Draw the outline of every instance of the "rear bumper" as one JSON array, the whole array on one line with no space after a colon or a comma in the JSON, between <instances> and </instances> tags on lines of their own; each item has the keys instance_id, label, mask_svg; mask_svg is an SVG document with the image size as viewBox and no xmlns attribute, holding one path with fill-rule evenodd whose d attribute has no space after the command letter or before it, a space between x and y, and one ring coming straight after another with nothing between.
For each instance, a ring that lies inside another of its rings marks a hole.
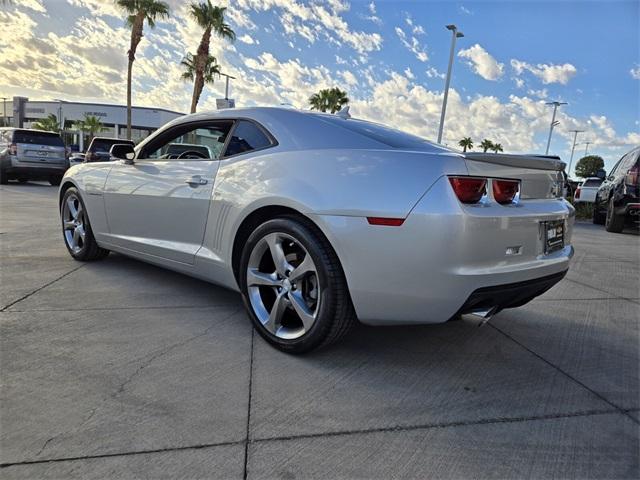
<instances>
[{"instance_id":1,"label":"rear bumper","mask_svg":"<svg viewBox=\"0 0 640 480\"><path fill-rule=\"evenodd\" d=\"M315 216L315 220L334 247L343 266L352 300L359 319L364 323L375 325L396 324L422 324L446 322L461 310L478 290L495 287L499 289L514 284L519 284L517 295L512 298L496 297L501 308L508 308L538 295L554 284L543 279L563 274L568 270L573 251L571 240L575 211L564 199L527 200L511 207L495 204L470 206L460 204L446 179L437 182L418 203L400 227L371 226L363 217ZM543 222L558 220L565 222L565 246L549 254L544 254L545 234Z\"/></svg>"},{"instance_id":2,"label":"rear bumper","mask_svg":"<svg viewBox=\"0 0 640 480\"><path fill-rule=\"evenodd\" d=\"M22 176L34 179L37 178L47 178L52 175L57 175L62 176L69 167L67 162L63 163L49 163L43 162L39 163L29 162L21 162L16 159L6 157L0 159L1 165L4 171L10 178Z\"/></svg>"},{"instance_id":3,"label":"rear bumper","mask_svg":"<svg viewBox=\"0 0 640 480\"><path fill-rule=\"evenodd\" d=\"M567 270L561 272L547 276L531 280L502 285L480 288L474 291L459 310L452 318L456 318L460 315L474 312L480 310L488 310L493 309L494 314L506 308L513 308L521 306L547 291L565 277Z\"/></svg>"}]
</instances>

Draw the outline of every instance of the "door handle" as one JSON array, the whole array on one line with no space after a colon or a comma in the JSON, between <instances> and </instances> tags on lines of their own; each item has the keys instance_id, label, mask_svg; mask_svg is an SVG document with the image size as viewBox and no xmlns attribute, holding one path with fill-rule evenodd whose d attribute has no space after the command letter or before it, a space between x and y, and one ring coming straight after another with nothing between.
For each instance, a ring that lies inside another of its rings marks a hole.
<instances>
[{"instance_id":1,"label":"door handle","mask_svg":"<svg viewBox=\"0 0 640 480\"><path fill-rule=\"evenodd\" d=\"M209 182L204 178L203 178L199 175L194 175L186 180L185 183L189 184L190 186L194 186L196 187L201 185L205 185Z\"/></svg>"}]
</instances>

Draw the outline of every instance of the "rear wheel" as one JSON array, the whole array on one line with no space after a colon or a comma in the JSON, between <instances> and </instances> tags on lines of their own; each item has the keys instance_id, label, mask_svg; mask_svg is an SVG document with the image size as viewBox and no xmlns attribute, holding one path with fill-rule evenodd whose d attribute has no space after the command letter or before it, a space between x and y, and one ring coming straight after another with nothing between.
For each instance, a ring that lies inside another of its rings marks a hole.
<instances>
[{"instance_id":1,"label":"rear wheel","mask_svg":"<svg viewBox=\"0 0 640 480\"><path fill-rule=\"evenodd\" d=\"M611 197L609 201L608 207L606 215L605 226L606 231L614 233L619 233L623 231L624 225L624 215L619 215L615 213L614 197Z\"/></svg>"},{"instance_id":2,"label":"rear wheel","mask_svg":"<svg viewBox=\"0 0 640 480\"><path fill-rule=\"evenodd\" d=\"M240 264L240 285L245 305L255 327L261 336L278 349L290 353L303 353L332 343L343 337L356 322L343 271L336 255L326 238L308 220L294 216L288 216L265 222L254 231L245 244Z\"/></svg>"},{"instance_id":3,"label":"rear wheel","mask_svg":"<svg viewBox=\"0 0 640 480\"><path fill-rule=\"evenodd\" d=\"M25 177L19 177L18 180L19 183L27 183L29 179Z\"/></svg>"},{"instance_id":4,"label":"rear wheel","mask_svg":"<svg viewBox=\"0 0 640 480\"><path fill-rule=\"evenodd\" d=\"M6 171L0 167L0 185L4 185L8 184L8 179Z\"/></svg>"},{"instance_id":5,"label":"rear wheel","mask_svg":"<svg viewBox=\"0 0 640 480\"><path fill-rule=\"evenodd\" d=\"M49 183L53 186L59 186L61 182L62 178L62 176L58 175L53 175L49 177Z\"/></svg>"},{"instance_id":6,"label":"rear wheel","mask_svg":"<svg viewBox=\"0 0 640 480\"><path fill-rule=\"evenodd\" d=\"M600 200L597 195L594 201L593 218L593 224L604 225L605 223L606 216L600 211Z\"/></svg>"},{"instance_id":7,"label":"rear wheel","mask_svg":"<svg viewBox=\"0 0 640 480\"><path fill-rule=\"evenodd\" d=\"M61 205L61 216L63 235L67 249L73 258L80 261L88 261L100 259L106 257L109 253L109 251L98 246L93 234L85 206L77 189L72 187L65 192Z\"/></svg>"}]
</instances>

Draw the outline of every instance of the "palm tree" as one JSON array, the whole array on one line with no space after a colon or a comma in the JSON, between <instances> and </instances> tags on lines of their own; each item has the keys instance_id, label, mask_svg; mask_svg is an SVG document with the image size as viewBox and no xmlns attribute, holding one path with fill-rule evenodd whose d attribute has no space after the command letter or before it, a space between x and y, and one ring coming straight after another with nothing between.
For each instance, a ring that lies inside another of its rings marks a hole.
<instances>
[{"instance_id":1,"label":"palm tree","mask_svg":"<svg viewBox=\"0 0 640 480\"><path fill-rule=\"evenodd\" d=\"M57 118L55 114L50 114L45 118L37 121L31 126L36 129L54 132L58 133L60 130L60 126Z\"/></svg>"},{"instance_id":2,"label":"palm tree","mask_svg":"<svg viewBox=\"0 0 640 480\"><path fill-rule=\"evenodd\" d=\"M503 148L501 144L499 143L495 143L497 144L492 144L494 145L490 148L496 153L501 152L503 152Z\"/></svg>"},{"instance_id":3,"label":"palm tree","mask_svg":"<svg viewBox=\"0 0 640 480\"><path fill-rule=\"evenodd\" d=\"M116 0L116 4L128 14L126 22L131 29L130 46L128 52L127 87L127 139L131 139L131 110L132 104L131 100L132 86L132 69L136 51L139 44L143 36L143 30L145 19L151 28L155 27L155 21L159 18L165 18L169 16L169 8L166 3L158 0Z\"/></svg>"},{"instance_id":4,"label":"palm tree","mask_svg":"<svg viewBox=\"0 0 640 480\"><path fill-rule=\"evenodd\" d=\"M219 78L221 71L220 66L217 62L217 59L213 56L209 55L206 62L203 78L205 84L214 84L216 74ZM185 69L181 76L182 79L190 81L194 81L196 70L195 56L188 52L186 56L181 62ZM196 99L196 104L198 103L198 99Z\"/></svg>"},{"instance_id":5,"label":"palm tree","mask_svg":"<svg viewBox=\"0 0 640 480\"><path fill-rule=\"evenodd\" d=\"M493 143L491 140L485 139L481 142L480 146L483 150L483 151L485 154L488 150L493 148Z\"/></svg>"},{"instance_id":6,"label":"palm tree","mask_svg":"<svg viewBox=\"0 0 640 480\"><path fill-rule=\"evenodd\" d=\"M202 37L195 56L193 59L193 70L194 86L190 111L191 113L195 112L201 94L206 80L207 67L211 65L210 46L210 42L212 33L222 39L234 41L236 37L235 33L228 24L224 22L224 18L226 7L213 6L210 0L204 2L191 4L191 15L199 26L204 29Z\"/></svg>"},{"instance_id":7,"label":"palm tree","mask_svg":"<svg viewBox=\"0 0 640 480\"><path fill-rule=\"evenodd\" d=\"M318 110L324 112L330 111L332 113L339 111L343 106L349 104L349 99L347 96L346 91L343 91L336 87L329 89L323 89L309 98L309 102L312 110Z\"/></svg>"},{"instance_id":8,"label":"palm tree","mask_svg":"<svg viewBox=\"0 0 640 480\"><path fill-rule=\"evenodd\" d=\"M89 143L97 133L107 130L102 123L98 117L85 114L84 119L76 122L75 124L75 128L87 134Z\"/></svg>"},{"instance_id":9,"label":"palm tree","mask_svg":"<svg viewBox=\"0 0 640 480\"><path fill-rule=\"evenodd\" d=\"M459 141L458 145L463 148L463 152L467 152L467 149L472 149L473 147L473 142L471 138L472 137L465 137Z\"/></svg>"}]
</instances>

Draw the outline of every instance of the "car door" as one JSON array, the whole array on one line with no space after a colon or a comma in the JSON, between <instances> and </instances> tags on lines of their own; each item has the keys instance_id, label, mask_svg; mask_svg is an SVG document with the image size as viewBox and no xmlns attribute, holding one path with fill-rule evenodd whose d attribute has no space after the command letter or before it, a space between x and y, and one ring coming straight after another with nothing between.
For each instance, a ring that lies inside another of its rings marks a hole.
<instances>
[{"instance_id":1,"label":"car door","mask_svg":"<svg viewBox=\"0 0 640 480\"><path fill-rule=\"evenodd\" d=\"M137 252L185 264L193 264L196 252L202 244L211 200L213 184L217 173L220 156L233 121L221 120L177 125L150 139L137 153L133 162L116 161L105 184L104 199L109 228L109 241L115 245ZM175 144L186 144L194 146L177 155L169 152Z\"/></svg>"}]
</instances>

